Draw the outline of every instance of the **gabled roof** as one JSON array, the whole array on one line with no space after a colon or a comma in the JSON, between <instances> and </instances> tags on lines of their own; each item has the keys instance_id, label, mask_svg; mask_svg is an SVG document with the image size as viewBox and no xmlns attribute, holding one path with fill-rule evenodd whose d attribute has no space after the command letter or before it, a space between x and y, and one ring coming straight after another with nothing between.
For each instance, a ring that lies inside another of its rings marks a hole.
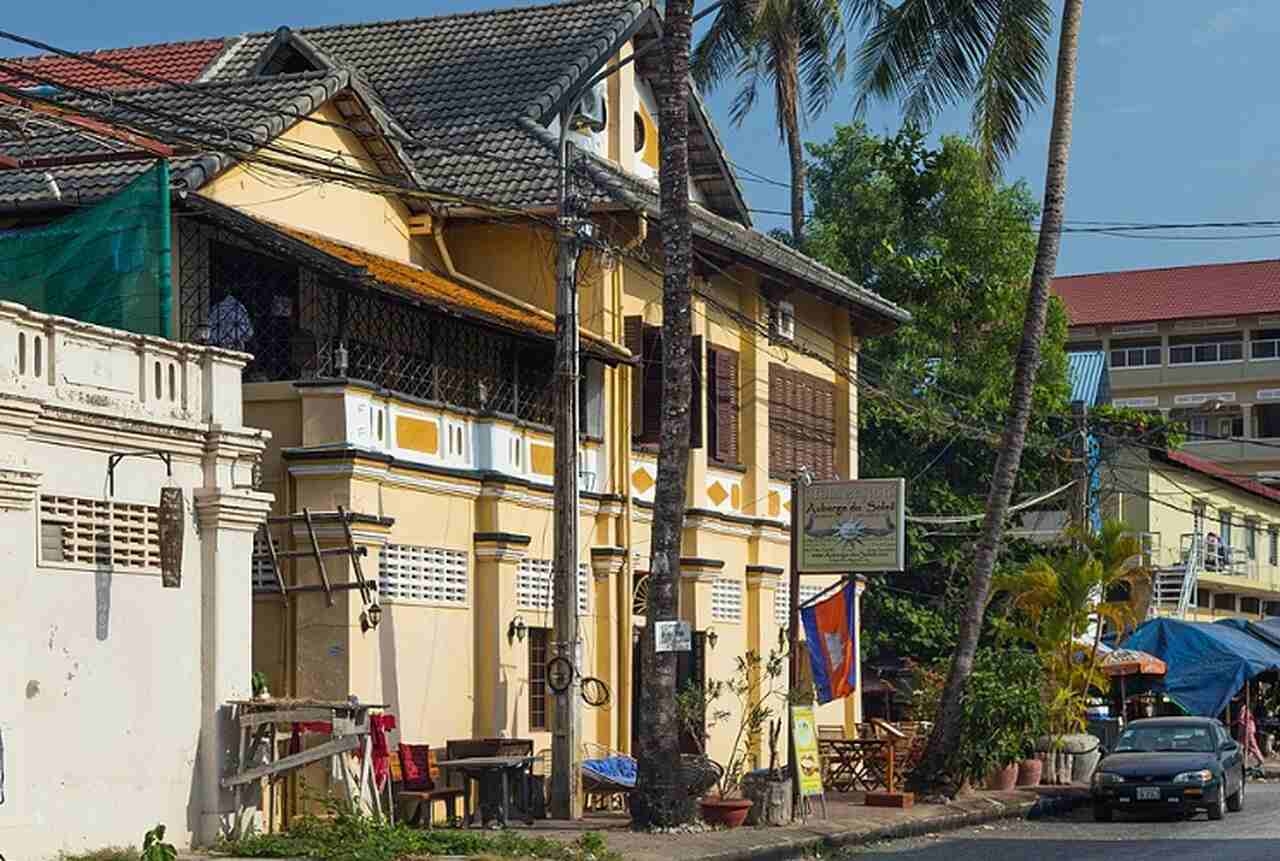
<instances>
[{"instance_id":1,"label":"gabled roof","mask_svg":"<svg viewBox=\"0 0 1280 861\"><path fill-rule=\"evenodd\" d=\"M1152 455L1155 459L1183 467L1211 478L1215 480L1274 503L1280 503L1280 488L1275 488L1254 480L1242 477L1222 464L1196 456L1180 450L1154 451Z\"/></svg>"},{"instance_id":2,"label":"gabled roof","mask_svg":"<svg viewBox=\"0 0 1280 861\"><path fill-rule=\"evenodd\" d=\"M166 80L184 82L197 82L228 44L222 39L199 40L100 50L86 53L88 57ZM42 78L52 78L66 86L115 91L122 91L148 88L156 85L142 78L96 64L59 55L41 55L4 60L10 64L24 67ZM0 70L0 84L23 87L36 85L39 81L19 75L7 70Z\"/></svg>"},{"instance_id":3,"label":"gabled roof","mask_svg":"<svg viewBox=\"0 0 1280 861\"><path fill-rule=\"evenodd\" d=\"M1072 325L1080 326L1196 318L1228 317L1280 312L1280 259L1246 262L1135 270L1058 277L1053 280L1053 290L1064 301Z\"/></svg>"},{"instance_id":4,"label":"gabled roof","mask_svg":"<svg viewBox=\"0 0 1280 861\"><path fill-rule=\"evenodd\" d=\"M86 116L120 124L169 140L176 138L184 142L187 153L172 160L173 181L192 191L232 164L238 156L254 152L325 103L337 99L352 126L368 125L367 141L374 156L389 173L397 167L408 178L414 165L382 131L376 100L361 98L362 90L349 73L341 70L156 88L123 94L107 102L85 96L60 97L59 103L84 111ZM64 204L97 199L120 188L149 165L135 161L108 161L57 169L56 176ZM33 126L25 137L0 135L0 155L31 158L51 155L70 156L113 151L98 138L50 125ZM60 205L51 195L42 169L0 171L0 198L11 207ZM281 158L284 154L261 149L261 158ZM368 110L365 116L354 115L362 107Z\"/></svg>"}]
</instances>

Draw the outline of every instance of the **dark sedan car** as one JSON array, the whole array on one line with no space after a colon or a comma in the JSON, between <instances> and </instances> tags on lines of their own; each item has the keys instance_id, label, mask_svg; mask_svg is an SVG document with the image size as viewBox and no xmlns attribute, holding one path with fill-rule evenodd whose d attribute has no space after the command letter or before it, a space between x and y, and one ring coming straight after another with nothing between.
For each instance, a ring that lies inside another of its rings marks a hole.
<instances>
[{"instance_id":1,"label":"dark sedan car","mask_svg":"<svg viewBox=\"0 0 1280 861\"><path fill-rule=\"evenodd\" d=\"M1243 809L1245 786L1245 765L1240 745L1232 739L1219 721L1209 718L1178 717L1135 720L1120 734L1114 750L1099 763L1091 782L1095 820L1110 821L1115 811L1143 811L1168 810L1189 815L1204 809L1213 820L1223 819L1226 810L1237 811Z\"/></svg>"}]
</instances>

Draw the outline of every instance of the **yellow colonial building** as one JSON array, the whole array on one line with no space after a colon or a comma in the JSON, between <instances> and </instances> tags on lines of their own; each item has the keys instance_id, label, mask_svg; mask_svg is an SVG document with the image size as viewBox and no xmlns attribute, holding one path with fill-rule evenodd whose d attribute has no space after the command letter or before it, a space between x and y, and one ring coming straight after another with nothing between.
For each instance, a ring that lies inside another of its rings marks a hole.
<instances>
[{"instance_id":1,"label":"yellow colonial building","mask_svg":"<svg viewBox=\"0 0 1280 861\"><path fill-rule=\"evenodd\" d=\"M584 714L585 740L627 751L642 715L633 649L643 617L656 468L656 423L661 373L661 258L658 237L656 100L658 13L649 1L579 0L558 5L231 37L185 88L149 85L112 106L119 123L130 123L134 104L162 112L195 143L175 161L173 330L182 338L251 352L244 378L244 423L271 432L258 486L274 494L276 514L347 509L363 575L376 583L377 614L357 591L322 592L315 562L298 556L281 562L286 584L314 589L282 598L266 554L255 557L253 661L275 694L384 703L398 716L400 740L441 746L447 738L525 736L548 748L551 710L544 674L551 638L553 339L557 116L568 108L576 187L589 196L601 241L579 265L583 353L579 532L583 673L606 681L611 701ZM691 108L690 151L696 269L694 422L679 610L696 632L693 652L681 661L682 681L727 677L741 653L776 648L792 601L818 592L830 579L806 580L800 597L787 594L789 479L803 466L818 477L857 476L857 354L862 339L887 333L909 317L900 308L752 228L749 211L709 115L696 97ZM88 200L122 184L135 168L123 161L55 171L65 199ZM310 550L306 527L284 524L273 532L282 551ZM857 696L823 710L824 724L856 720ZM319 545L338 550L348 540L340 524L319 523ZM338 584L357 576L350 560L327 556L326 575ZM637 59L583 93L582 83L635 52ZM718 732L709 753L722 760L732 739Z\"/></svg>"}]
</instances>

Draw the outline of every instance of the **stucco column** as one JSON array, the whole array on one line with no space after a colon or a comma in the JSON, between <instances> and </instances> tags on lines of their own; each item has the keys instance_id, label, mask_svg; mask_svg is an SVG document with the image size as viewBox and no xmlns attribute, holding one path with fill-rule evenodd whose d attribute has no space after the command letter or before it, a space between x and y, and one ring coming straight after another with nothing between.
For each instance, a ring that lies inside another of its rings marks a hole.
<instances>
[{"instance_id":1,"label":"stucco column","mask_svg":"<svg viewBox=\"0 0 1280 861\"><path fill-rule=\"evenodd\" d=\"M679 594L681 619L690 623L693 630L704 630L712 625L711 607L712 584L724 569L724 562L720 560L690 557L682 557L680 561Z\"/></svg>"},{"instance_id":2,"label":"stucco column","mask_svg":"<svg viewBox=\"0 0 1280 861\"><path fill-rule=\"evenodd\" d=\"M521 683L527 674L526 644L507 635L510 624L519 615L529 627L550 625L550 615L518 611L516 585L518 563L526 557L531 538L527 535L497 532L477 533L474 537L476 599L475 604L475 667L474 728L479 737L495 737L520 725L515 710L522 694Z\"/></svg>"},{"instance_id":3,"label":"stucco column","mask_svg":"<svg viewBox=\"0 0 1280 861\"><path fill-rule=\"evenodd\" d=\"M1240 406L1242 412L1243 436L1251 439L1257 437L1254 421L1253 412L1254 403L1241 403Z\"/></svg>"},{"instance_id":4,"label":"stucco column","mask_svg":"<svg viewBox=\"0 0 1280 861\"><path fill-rule=\"evenodd\" d=\"M615 585L622 575L627 550L623 547L592 547L590 555L594 593L590 606L593 612L595 655L595 666L593 672L610 686L612 695L608 705L595 710L596 723L595 740L612 747L618 735L619 714L630 707L630 692L621 690L620 683L621 640L616 633L624 622L629 630L631 610L629 602L624 603L621 592Z\"/></svg>"},{"instance_id":5,"label":"stucco column","mask_svg":"<svg viewBox=\"0 0 1280 861\"><path fill-rule=\"evenodd\" d=\"M702 352L692 357L692 383L695 395L700 401L701 408L691 416L691 421L699 421L700 427L691 429L692 437L701 440L703 444L690 449L686 491L686 505L695 508L705 506L707 479L707 440L706 427L707 419L705 359L707 345L706 332L706 300L695 294L691 301L692 309L692 335L703 339ZM697 285L706 287L705 280L697 278Z\"/></svg>"},{"instance_id":6,"label":"stucco column","mask_svg":"<svg viewBox=\"0 0 1280 861\"><path fill-rule=\"evenodd\" d=\"M767 660L770 653L778 648L777 629L774 619L774 597L784 569L766 565L753 564L746 567L746 604L747 648ZM750 741L757 764L767 763L767 752L764 741L757 732ZM767 703L786 724L789 718L779 710L776 703ZM758 686L762 681L757 677L754 681ZM786 753L782 751L780 759L785 760Z\"/></svg>"},{"instance_id":7,"label":"stucco column","mask_svg":"<svg viewBox=\"0 0 1280 861\"><path fill-rule=\"evenodd\" d=\"M836 428L836 469L840 477L852 479L858 477L858 358L859 340L853 333L853 322L851 319L846 326L836 326L836 341L834 347L834 361L838 370L835 382L835 402L834 417Z\"/></svg>"},{"instance_id":8,"label":"stucco column","mask_svg":"<svg viewBox=\"0 0 1280 861\"><path fill-rule=\"evenodd\" d=\"M201 585L202 711L196 784L196 801L199 812L198 843L206 846L237 823L232 822L233 805L231 792L221 789L220 780L233 764L238 732L226 702L251 696L252 609L251 566L254 533L269 511L273 498L270 494L238 489L200 488L193 492L201 544Z\"/></svg>"},{"instance_id":9,"label":"stucco column","mask_svg":"<svg viewBox=\"0 0 1280 861\"><path fill-rule=\"evenodd\" d=\"M768 401L769 357L766 337L751 328L742 334L740 360L740 381L739 458L744 468L743 485L744 515L770 516L768 503L769 477ZM766 320L763 298L751 283L740 289L740 300L744 314L755 320Z\"/></svg>"}]
</instances>

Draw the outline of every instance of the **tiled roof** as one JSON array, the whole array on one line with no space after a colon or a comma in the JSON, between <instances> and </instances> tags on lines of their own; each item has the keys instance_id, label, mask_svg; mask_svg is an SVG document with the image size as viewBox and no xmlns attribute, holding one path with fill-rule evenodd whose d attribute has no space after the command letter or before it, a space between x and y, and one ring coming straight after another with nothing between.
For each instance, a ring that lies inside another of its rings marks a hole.
<instances>
[{"instance_id":1,"label":"tiled roof","mask_svg":"<svg viewBox=\"0 0 1280 861\"><path fill-rule=\"evenodd\" d=\"M227 45L222 38L93 51L86 54L93 59L122 66L130 70L170 81L195 82ZM154 87L155 83L133 75L88 62L55 55L4 59L5 63L24 67L40 78L28 78L0 68L0 84L25 87L45 83L42 79L49 78L65 86L99 90L121 91Z\"/></svg>"},{"instance_id":2,"label":"tiled roof","mask_svg":"<svg viewBox=\"0 0 1280 861\"><path fill-rule=\"evenodd\" d=\"M1189 318L1225 317L1280 312L1280 260L1259 261L1138 270L1058 277L1053 280L1053 291L1064 300L1072 325L1090 325L1155 321Z\"/></svg>"},{"instance_id":3,"label":"tiled roof","mask_svg":"<svg viewBox=\"0 0 1280 861\"><path fill-rule=\"evenodd\" d=\"M349 76L338 71L190 85L187 89L168 87L129 93L107 104L85 98L67 99L66 103L125 124L144 133L153 129L156 136L169 141L174 135L191 142L192 154L173 159L172 176L190 189L197 188L231 163L236 152L247 152L266 142L348 86ZM58 168L55 173L63 204L95 199L117 190L148 165L140 161L117 161ZM101 140L44 125L31 127L27 138L7 137L0 130L0 154L26 158L54 155L82 155L106 150ZM54 204L42 169L0 171L0 198L8 208Z\"/></svg>"},{"instance_id":4,"label":"tiled roof","mask_svg":"<svg viewBox=\"0 0 1280 861\"><path fill-rule=\"evenodd\" d=\"M1170 450L1166 452L1157 451L1152 454L1156 459L1181 466L1270 501L1280 503L1280 489L1241 476L1220 463L1195 456L1179 450Z\"/></svg>"}]
</instances>

